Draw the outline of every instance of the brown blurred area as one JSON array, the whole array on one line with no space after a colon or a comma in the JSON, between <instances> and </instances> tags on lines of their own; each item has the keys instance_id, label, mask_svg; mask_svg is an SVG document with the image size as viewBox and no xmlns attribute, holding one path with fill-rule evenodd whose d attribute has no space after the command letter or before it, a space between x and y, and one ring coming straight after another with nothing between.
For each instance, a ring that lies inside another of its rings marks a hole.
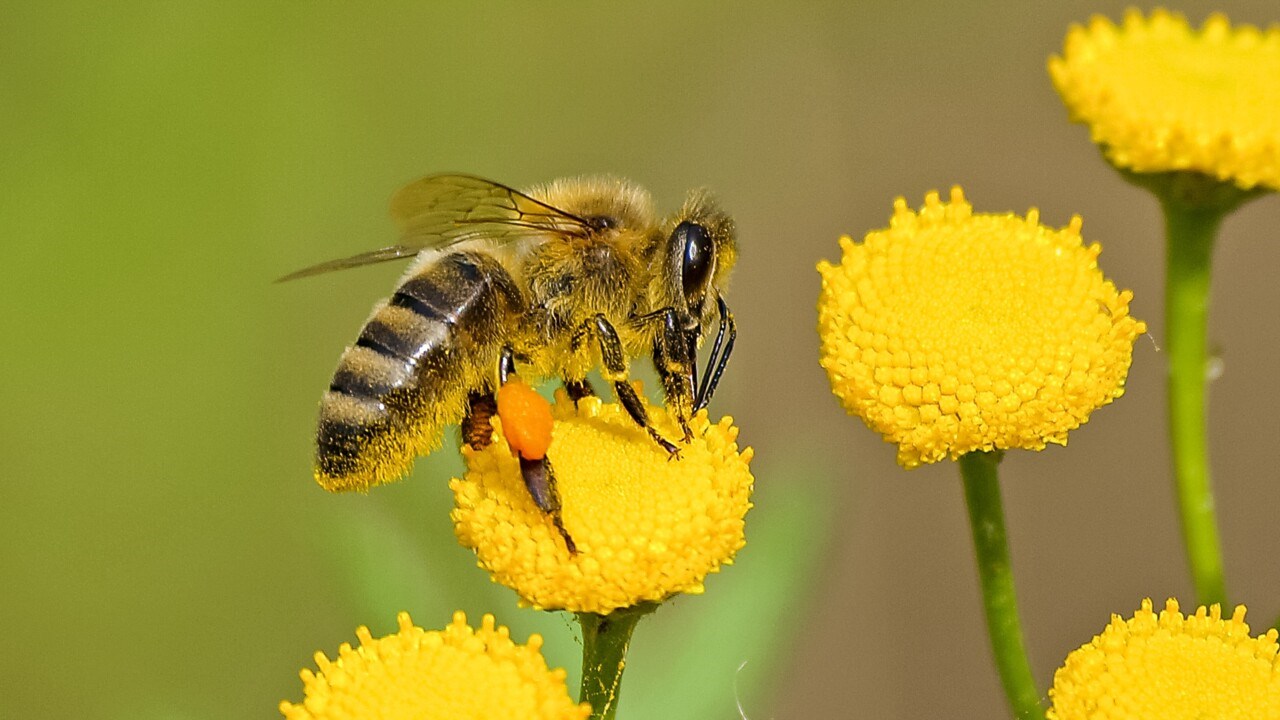
<instances>
[{"instance_id":1,"label":"brown blurred area","mask_svg":"<svg viewBox=\"0 0 1280 720\"><path fill-rule=\"evenodd\" d=\"M252 638L229 635L244 623L322 623L347 635L293 635L270 660L278 675L266 681L262 665L231 674L232 686L191 691L267 717L316 647L331 651L364 619L304 604L333 591L300 523L327 524L335 506L312 498L306 472L313 409L340 350L398 270L360 272L278 289L269 280L304 265L381 245L391 236L384 203L399 185L427 172L460 170L521 186L579 172L614 172L650 186L662 207L674 209L689 186L710 186L740 226L741 259L727 297L739 323L739 344L714 406L735 417L756 453L760 514L819 485L831 500L832 537L785 550L817 565L790 603L771 702L744 708L748 717L991 718L1008 716L989 656L959 477L950 463L903 472L890 447L840 410L817 363L815 262L838 257L837 237L886 226L897 195L918 207L927 191L960 184L977 212L1040 210L1043 223L1059 227L1079 213L1106 275L1135 294L1132 311L1151 331L1136 347L1126 395L1072 434L1068 447L1008 455L1002 473L1013 559L1032 666L1043 687L1066 654L1146 597L1191 599L1172 496L1164 419L1161 217L1154 199L1120 180L1062 108L1044 69L1069 25L1099 11L1118 19L1125 3L971 3L507 4L266 9L245 5L10 8L0 36L0 138L0 230L8 259L0 298L14 365L3 383L0 573L16 579L0 605L11 647L35 659L0 663L0 717L125 717L139 702L124 690L72 692L66 673L88 675L117 654L101 649L64 664L44 643L130 645L136 634L171 633L176 640L125 655L109 673L111 686L178 687L202 671L201 654L229 663ZM1280 317L1280 199L1270 195L1245 206L1225 223L1216 255L1211 334L1225 372L1211 387L1212 457L1231 599L1247 604L1259 632L1280 613L1277 445L1280 440ZM1196 25L1213 9L1254 25L1280 21L1274 1L1181 4ZM178 700L138 716L205 718ZM486 582L463 558L448 583ZM628 690L659 694L636 668ZM146 562L153 546L173 543L173 555ZM171 665L178 643L194 657L188 666Z\"/></svg>"}]
</instances>

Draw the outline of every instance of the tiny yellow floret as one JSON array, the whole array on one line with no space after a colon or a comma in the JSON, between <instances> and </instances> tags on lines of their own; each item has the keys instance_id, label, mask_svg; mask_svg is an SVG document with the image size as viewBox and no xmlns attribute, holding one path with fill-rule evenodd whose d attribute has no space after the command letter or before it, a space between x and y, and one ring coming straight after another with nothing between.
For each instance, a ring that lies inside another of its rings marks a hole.
<instances>
[{"instance_id":1,"label":"tiny yellow floret","mask_svg":"<svg viewBox=\"0 0 1280 720\"><path fill-rule=\"evenodd\" d=\"M975 451L1021 448L1040 450L1048 443L1066 444L1067 432L1086 422L1091 412L1122 395L1135 339L1146 327L1129 315L1130 291L1118 292L1097 267L1100 245L1083 245L1078 215L1061 231L1043 227L1034 208L1024 218L1011 214L975 214L957 186L948 204L930 192L919 214L898 198L889 228L868 233L861 244L842 237L842 263L818 263L823 285L818 304L821 363L842 406L898 447L898 463L908 468Z\"/></svg>"},{"instance_id":2,"label":"tiny yellow floret","mask_svg":"<svg viewBox=\"0 0 1280 720\"><path fill-rule=\"evenodd\" d=\"M319 652L315 656L318 671L303 669L304 700L300 703L281 702L279 709L287 720L491 720L497 718L527 718L531 720L585 720L591 713L590 705L574 703L568 695L564 669L549 670L541 653L542 637L533 634L526 645L514 644L506 627L496 625L493 615L484 615L480 629L469 628L464 613L456 612L450 625L440 631L427 631L413 625L407 613L398 614L398 633L375 639L366 627L357 628L359 647L341 644L337 657L331 660Z\"/></svg>"},{"instance_id":3,"label":"tiny yellow floret","mask_svg":"<svg viewBox=\"0 0 1280 720\"><path fill-rule=\"evenodd\" d=\"M1280 25L1263 30L1247 25L1232 28L1226 16L1212 14L1198 31L1191 28L1184 16L1157 9L1146 18L1138 10L1129 10L1119 28L1105 17L1094 16L1087 27L1072 26L1066 37L1062 56L1049 59L1049 73L1073 120L1089 126L1093 141L1101 146L1113 166L1140 173L1191 171L1204 174L1247 190L1259 186L1280 190L1280 43Z\"/></svg>"},{"instance_id":4,"label":"tiny yellow floret","mask_svg":"<svg viewBox=\"0 0 1280 720\"><path fill-rule=\"evenodd\" d=\"M550 518L537 508L523 483L519 465L498 431L493 444L480 451L463 448L468 473L450 483L455 496L454 523L459 542L477 553L478 563L497 581L516 591L523 604L537 608L604 614L646 602L657 602L679 593L701 593L706 575L729 563L745 543L744 521L754 481L748 467L753 450L737 448L738 430L727 417L713 425L702 411L691 420L692 441L677 441L679 456L673 459L619 406L590 396L574 403L560 390L553 408L553 439L548 454L561 500L563 525L576 544L577 553L570 553ZM662 408L650 406L647 411L656 429L667 438L682 438L677 422Z\"/></svg>"},{"instance_id":5,"label":"tiny yellow floret","mask_svg":"<svg viewBox=\"0 0 1280 720\"><path fill-rule=\"evenodd\" d=\"M1280 717L1280 657L1277 653L1277 632L1274 628L1259 637L1251 637L1243 606L1238 606L1230 619L1222 619L1219 606L1200 607L1194 615L1184 617L1176 600L1170 599L1158 616L1148 598L1129 621L1115 614L1103 633L1070 654L1055 675L1050 695L1053 704L1046 717L1050 720L1272 720Z\"/></svg>"}]
</instances>

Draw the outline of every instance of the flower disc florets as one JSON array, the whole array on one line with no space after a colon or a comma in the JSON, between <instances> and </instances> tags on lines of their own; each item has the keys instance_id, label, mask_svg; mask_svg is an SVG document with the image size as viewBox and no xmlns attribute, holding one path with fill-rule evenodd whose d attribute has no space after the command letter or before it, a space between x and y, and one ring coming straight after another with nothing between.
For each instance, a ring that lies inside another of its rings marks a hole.
<instances>
[{"instance_id":1,"label":"flower disc florets","mask_svg":"<svg viewBox=\"0 0 1280 720\"><path fill-rule=\"evenodd\" d=\"M315 655L318 671L302 670L305 698L301 704L282 702L279 709L288 720L486 720L494 718L527 718L531 720L585 720L591 713L590 705L574 703L568 695L564 669L549 670L541 653L542 637L533 634L526 645L514 644L506 627L496 626L493 616L485 614L480 629L471 629L460 611L442 631L427 631L413 625L407 613L398 615L399 631L374 640L366 626L358 629L359 648L344 643L333 661L320 652Z\"/></svg>"},{"instance_id":2,"label":"flower disc florets","mask_svg":"<svg viewBox=\"0 0 1280 720\"><path fill-rule=\"evenodd\" d=\"M1131 9L1120 28L1104 17L1095 16L1087 27L1073 26L1067 35L1062 56L1049 59L1049 72L1073 119L1089 126L1092 138L1116 167L1140 173L1192 171L1230 182L1245 190L1259 186L1280 189L1280 46L1280 26L1262 32L1248 25L1233 29L1225 16L1211 15L1199 31L1191 29L1183 16L1158 9L1148 17Z\"/></svg>"},{"instance_id":3,"label":"flower disc florets","mask_svg":"<svg viewBox=\"0 0 1280 720\"><path fill-rule=\"evenodd\" d=\"M1056 674L1050 695L1053 705L1046 716L1051 720L1273 720L1280 717L1280 658L1277 654L1277 631L1273 629L1255 639L1244 621L1245 608L1239 605L1229 620L1221 618L1219 606L1200 607L1194 616L1183 616L1176 601L1171 598L1159 614L1154 613L1151 600L1147 599L1131 620L1114 614L1108 627L1091 642L1072 652Z\"/></svg>"},{"instance_id":4,"label":"flower disc florets","mask_svg":"<svg viewBox=\"0 0 1280 720\"><path fill-rule=\"evenodd\" d=\"M819 263L823 289L818 303L821 362L843 407L899 447L898 462L907 468L974 451L1017 448L1042 449L1046 443L1066 444L1067 432L1087 421L1090 412L1122 395L1134 340L1146 327L1128 315L1131 292L1118 292L1096 267L1099 245L1082 245L1079 217L1061 231L1040 226L1034 208L1025 219L1011 214L974 214L957 186L948 205L931 192L919 214L898 198L889 229L869 233L861 244L842 237L842 264Z\"/></svg>"},{"instance_id":5,"label":"flower disc florets","mask_svg":"<svg viewBox=\"0 0 1280 720\"><path fill-rule=\"evenodd\" d=\"M744 543L744 517L750 506L752 449L738 450L736 428L729 417L711 425L703 411L691 421L691 442L677 442L680 457L672 459L621 407L590 396L574 404L561 391L553 408L553 438L548 454L562 504L563 524L578 548L571 554L549 517L536 507L522 479L518 461L507 446L497 417L493 444L481 451L463 450L469 472L451 483L457 505L453 513L456 534L463 545L476 551L479 565L490 572L494 580L514 589L525 604L538 608L605 614L617 609L662 600L677 593L701 593L706 575L729 563ZM680 430L664 408L648 407L649 417L658 431L668 438L681 438Z\"/></svg>"}]
</instances>

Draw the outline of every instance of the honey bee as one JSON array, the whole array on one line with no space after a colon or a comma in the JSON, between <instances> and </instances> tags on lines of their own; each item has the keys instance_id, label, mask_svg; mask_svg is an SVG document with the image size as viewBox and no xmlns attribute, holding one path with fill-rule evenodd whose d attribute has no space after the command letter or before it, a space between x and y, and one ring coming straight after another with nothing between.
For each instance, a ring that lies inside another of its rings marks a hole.
<instances>
[{"instance_id":1,"label":"honey bee","mask_svg":"<svg viewBox=\"0 0 1280 720\"><path fill-rule=\"evenodd\" d=\"M669 454L678 454L678 445L655 430L629 378L629 359L645 355L652 358L666 398L688 441L690 416L711 400L737 338L734 320L721 294L737 255L734 223L704 191L692 191L677 214L660 219L647 192L630 182L610 177L566 178L521 191L474 176L447 174L424 177L395 193L389 210L401 233L396 245L312 266L283 277L282 281L416 255L389 299L378 302L353 345L345 348L319 409L314 477L328 490L363 489L404 476L416 457L436 449L447 426L461 424L461 442L479 449L491 443L495 393L518 371L525 379L559 378L574 401L595 393L586 375L597 367L631 417ZM552 519L572 551L572 540L561 524L553 473L545 457L521 457L522 474L536 505ZM714 325L718 329L701 381L696 370L697 350Z\"/></svg>"}]
</instances>

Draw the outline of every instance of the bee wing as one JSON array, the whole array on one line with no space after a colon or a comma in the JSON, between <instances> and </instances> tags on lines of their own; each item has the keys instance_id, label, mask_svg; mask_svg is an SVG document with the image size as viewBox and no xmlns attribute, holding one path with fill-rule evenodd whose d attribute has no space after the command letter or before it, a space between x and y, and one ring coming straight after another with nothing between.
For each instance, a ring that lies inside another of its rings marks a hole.
<instances>
[{"instance_id":1,"label":"bee wing","mask_svg":"<svg viewBox=\"0 0 1280 720\"><path fill-rule=\"evenodd\" d=\"M423 248L404 245L395 245L325 262L310 266L278 278L275 282L284 282L333 271L357 267L416 255Z\"/></svg>"},{"instance_id":2,"label":"bee wing","mask_svg":"<svg viewBox=\"0 0 1280 720\"><path fill-rule=\"evenodd\" d=\"M560 210L507 186L477 177L458 174L445 174L424 177L402 188L391 199L390 214L401 230L401 240L398 244L314 265L279 278L278 282L412 256L427 248L441 248L478 237L498 244L550 233L566 236L584 236L592 230L588 221Z\"/></svg>"}]
</instances>

